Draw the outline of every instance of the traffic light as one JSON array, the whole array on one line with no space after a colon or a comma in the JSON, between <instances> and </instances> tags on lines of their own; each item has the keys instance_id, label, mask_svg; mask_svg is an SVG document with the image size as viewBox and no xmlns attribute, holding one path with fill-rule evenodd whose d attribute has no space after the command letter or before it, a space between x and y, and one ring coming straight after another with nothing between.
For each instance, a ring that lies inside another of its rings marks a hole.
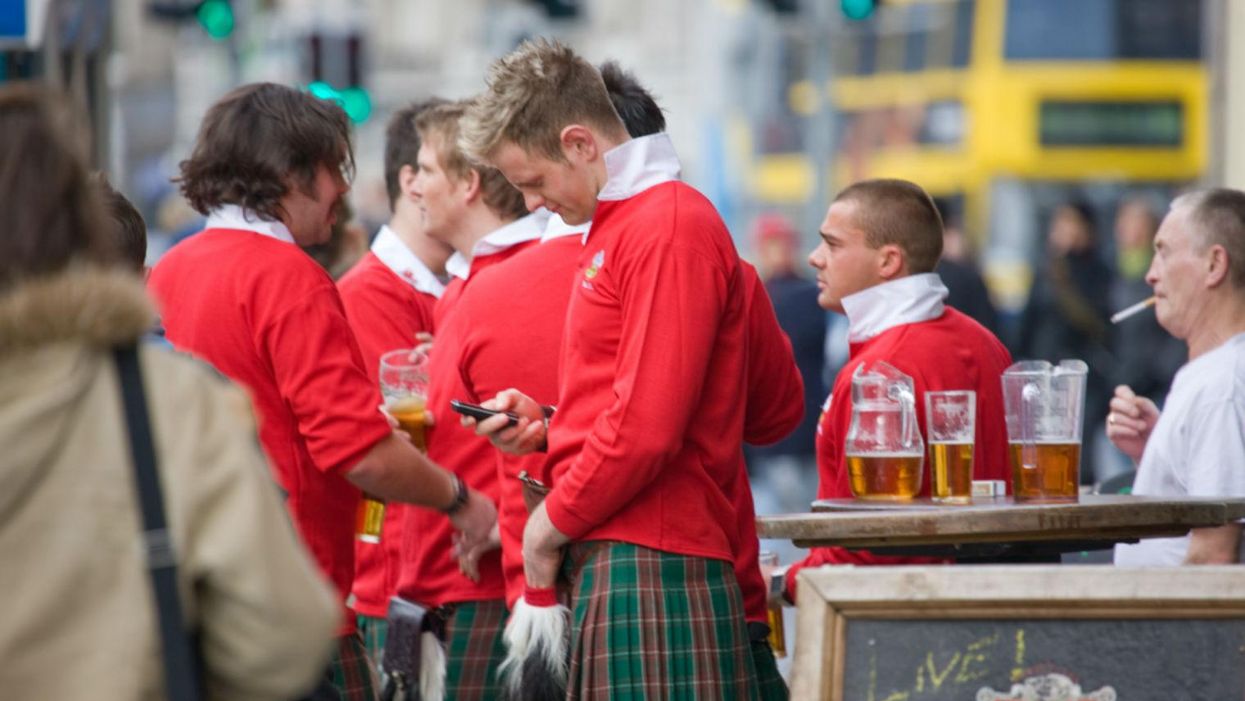
<instances>
[{"instance_id":1,"label":"traffic light","mask_svg":"<svg viewBox=\"0 0 1245 701\"><path fill-rule=\"evenodd\" d=\"M309 36L306 45L310 80L307 90L316 97L337 102L355 123L362 123L370 117L372 110L372 102L363 80L363 62L364 44L361 34L339 35L316 33Z\"/></svg>"},{"instance_id":2,"label":"traffic light","mask_svg":"<svg viewBox=\"0 0 1245 701\"><path fill-rule=\"evenodd\" d=\"M863 20L871 17L879 4L878 0L841 0L840 5L842 13L847 20Z\"/></svg>"},{"instance_id":3,"label":"traffic light","mask_svg":"<svg viewBox=\"0 0 1245 701\"><path fill-rule=\"evenodd\" d=\"M157 18L177 22L186 21L193 17L209 37L218 41L223 41L231 35L235 27L235 15L231 0L150 0L147 5L149 13Z\"/></svg>"},{"instance_id":4,"label":"traffic light","mask_svg":"<svg viewBox=\"0 0 1245 701\"><path fill-rule=\"evenodd\" d=\"M578 16L579 12L579 0L530 0L535 4L539 5L543 8L546 15L552 19L572 19Z\"/></svg>"}]
</instances>

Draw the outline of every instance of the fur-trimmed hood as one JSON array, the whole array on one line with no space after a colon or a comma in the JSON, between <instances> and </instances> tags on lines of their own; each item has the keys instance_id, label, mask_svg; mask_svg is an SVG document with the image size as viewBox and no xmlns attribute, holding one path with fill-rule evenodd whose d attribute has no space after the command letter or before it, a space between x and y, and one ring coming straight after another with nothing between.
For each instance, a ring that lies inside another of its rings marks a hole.
<instances>
[{"instance_id":1,"label":"fur-trimmed hood","mask_svg":"<svg viewBox=\"0 0 1245 701\"><path fill-rule=\"evenodd\" d=\"M116 382L108 347L136 340L151 326L154 314L140 278L129 272L83 267L19 283L0 294L0 447L0 480L6 487L0 491L0 523L4 522L48 474L49 467L65 459L65 441L69 436L84 435L99 451L121 440L116 418L121 407L113 392L100 390ZM91 459L79 455L84 470Z\"/></svg>"},{"instance_id":2,"label":"fur-trimmed hood","mask_svg":"<svg viewBox=\"0 0 1245 701\"><path fill-rule=\"evenodd\" d=\"M154 308L147 295L142 281L133 272L95 267L76 267L61 273L29 279L0 294L0 355L60 342L77 342L94 347L107 347L134 341L151 328L155 318Z\"/></svg>"}]
</instances>

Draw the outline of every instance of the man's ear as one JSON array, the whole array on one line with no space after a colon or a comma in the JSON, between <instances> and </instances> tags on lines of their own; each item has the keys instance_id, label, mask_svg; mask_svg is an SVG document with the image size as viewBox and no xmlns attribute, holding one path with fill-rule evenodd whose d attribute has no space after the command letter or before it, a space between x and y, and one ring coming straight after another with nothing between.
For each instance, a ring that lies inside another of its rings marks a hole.
<instances>
[{"instance_id":1,"label":"man's ear","mask_svg":"<svg viewBox=\"0 0 1245 701\"><path fill-rule=\"evenodd\" d=\"M905 251L897 244L885 244L877 249L878 273L880 277L888 281L893 280L906 274L907 269Z\"/></svg>"},{"instance_id":2,"label":"man's ear","mask_svg":"<svg viewBox=\"0 0 1245 701\"><path fill-rule=\"evenodd\" d=\"M400 196L413 200L414 181L415 182L417 171L416 167L410 164L404 164L400 169L398 175L398 181Z\"/></svg>"},{"instance_id":3,"label":"man's ear","mask_svg":"<svg viewBox=\"0 0 1245 701\"><path fill-rule=\"evenodd\" d=\"M481 195L481 182L480 173L474 168L469 168L466 176L459 180L459 185L463 190L463 194L464 202L468 203L472 202Z\"/></svg>"},{"instance_id":4,"label":"man's ear","mask_svg":"<svg viewBox=\"0 0 1245 701\"><path fill-rule=\"evenodd\" d=\"M572 124L563 128L560 134L560 143L564 154L568 161L574 162L579 161L591 162L596 160L599 155L599 149L594 135L588 128L577 124Z\"/></svg>"},{"instance_id":5,"label":"man's ear","mask_svg":"<svg viewBox=\"0 0 1245 701\"><path fill-rule=\"evenodd\" d=\"M1228 253L1225 248L1221 245L1216 244L1209 247L1208 267L1206 277L1206 288L1216 288L1228 278L1229 268L1229 258Z\"/></svg>"}]
</instances>

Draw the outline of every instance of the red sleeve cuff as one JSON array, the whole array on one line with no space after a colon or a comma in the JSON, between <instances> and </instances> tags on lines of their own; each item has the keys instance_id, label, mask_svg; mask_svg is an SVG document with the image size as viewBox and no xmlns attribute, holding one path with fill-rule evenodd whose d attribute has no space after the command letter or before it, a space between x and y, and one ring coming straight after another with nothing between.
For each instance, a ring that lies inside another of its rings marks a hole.
<instances>
[{"instance_id":1,"label":"red sleeve cuff","mask_svg":"<svg viewBox=\"0 0 1245 701\"><path fill-rule=\"evenodd\" d=\"M325 472L344 477L346 473L356 466L377 444L392 434L393 430L383 419L379 424L369 425L370 430L360 431L359 440L355 449L336 460L324 469Z\"/></svg>"},{"instance_id":2,"label":"red sleeve cuff","mask_svg":"<svg viewBox=\"0 0 1245 701\"><path fill-rule=\"evenodd\" d=\"M545 499L544 503L548 517L558 531L572 540L578 540L596 525L572 513L565 504L562 495L562 491L555 488Z\"/></svg>"}]
</instances>

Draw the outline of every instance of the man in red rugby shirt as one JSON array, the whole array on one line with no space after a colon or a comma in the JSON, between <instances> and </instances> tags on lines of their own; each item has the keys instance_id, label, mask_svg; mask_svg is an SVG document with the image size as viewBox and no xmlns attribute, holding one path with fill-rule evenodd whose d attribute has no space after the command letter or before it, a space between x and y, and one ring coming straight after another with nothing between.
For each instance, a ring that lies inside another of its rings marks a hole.
<instances>
[{"instance_id":1,"label":"man in red rugby shirt","mask_svg":"<svg viewBox=\"0 0 1245 701\"><path fill-rule=\"evenodd\" d=\"M441 420L427 432L428 456L495 501L499 498L493 446L451 418L450 400L468 397L455 362L461 344L472 326L458 318L456 302L483 272L539 241L546 217L527 214L521 195L494 168L470 163L458 148L459 121L465 108L462 103L449 103L424 110L415 120L421 140L413 189L424 216L426 235L452 246L456 252L446 264L454 277L439 301L435 313L436 339L430 356L428 408ZM397 590L402 597L431 609L445 622L445 695L460 700L493 698L497 694L496 669L503 653L501 634L506 617L500 555L495 549L480 560L478 570L461 572L455 550L455 524L439 514L409 510L402 528L402 561ZM432 670L420 667L420 675L426 679Z\"/></svg>"},{"instance_id":2,"label":"man in red rugby shirt","mask_svg":"<svg viewBox=\"0 0 1245 701\"><path fill-rule=\"evenodd\" d=\"M181 163L180 186L189 203L208 217L207 228L168 251L151 273L149 286L160 306L169 342L203 359L249 390L260 425L260 439L300 535L343 598L341 641L331 669L331 682L346 699L373 698L373 670L356 632L354 613L344 606L354 577L354 519L361 489L377 496L442 510L472 539L485 539L495 520L493 500L469 489L455 475L437 467L393 431L377 409L381 399L375 382L366 372L335 287L327 274L298 247L327 241L341 198L349 191L345 175L353 163L347 117L339 107L283 85L253 84L233 90L207 112L190 158Z\"/></svg>"},{"instance_id":3,"label":"man in red rugby shirt","mask_svg":"<svg viewBox=\"0 0 1245 701\"><path fill-rule=\"evenodd\" d=\"M621 684L642 696L697 695L746 698L758 693L741 594L734 567L740 531L733 495L740 469L748 364L748 283L728 232L707 199L677 179L680 166L668 138L659 134L632 140L612 106L598 71L566 47L544 41L527 43L491 66L488 91L474 102L463 124L463 141L469 154L497 166L524 195L530 209L545 205L572 225L593 220L573 281L562 345L559 400L548 434L550 492L530 516L522 541L527 586L546 590L553 586L567 543L574 615L569 694L593 696ZM498 442L519 452L545 442L541 407L516 393L504 393L492 406L516 411L522 417L517 427L498 433ZM499 416L479 424L482 431L497 430L502 422Z\"/></svg>"},{"instance_id":4,"label":"man in red rugby shirt","mask_svg":"<svg viewBox=\"0 0 1245 701\"><path fill-rule=\"evenodd\" d=\"M417 156L421 143L415 123L419 113L445 101L433 100L409 105L397 111L387 124L384 158L384 175L392 215L388 224L380 228L368 253L337 283L345 310L362 354L365 372L374 380L378 377L380 355L392 350L413 347L417 334L433 332L433 310L444 289L445 264L454 249L427 235L414 187L417 171ZM384 644L388 601L396 591L400 561L402 505L393 502L386 508L380 543L355 541L354 610L360 615L359 626L370 654L379 662Z\"/></svg>"},{"instance_id":5,"label":"man in red rugby shirt","mask_svg":"<svg viewBox=\"0 0 1245 701\"><path fill-rule=\"evenodd\" d=\"M819 230L823 242L810 254L809 263L816 269L821 307L848 316L851 359L839 372L818 427L819 498L851 498L844 448L851 418L851 377L863 363L883 360L913 378L917 395L916 412L924 433L924 402L918 398L927 390L975 390L977 398L974 478L1011 481L1000 376L1012 361L1001 341L974 320L943 303L948 293L934 269L942 252L943 232L942 220L930 196L920 186L904 180L869 180L854 184L836 195ZM814 548L803 562L792 565L787 575L787 596L794 598L794 573L802 567L823 564L892 564L925 560L876 556L866 551L850 551L839 548ZM927 481L922 494L930 493Z\"/></svg>"}]
</instances>

